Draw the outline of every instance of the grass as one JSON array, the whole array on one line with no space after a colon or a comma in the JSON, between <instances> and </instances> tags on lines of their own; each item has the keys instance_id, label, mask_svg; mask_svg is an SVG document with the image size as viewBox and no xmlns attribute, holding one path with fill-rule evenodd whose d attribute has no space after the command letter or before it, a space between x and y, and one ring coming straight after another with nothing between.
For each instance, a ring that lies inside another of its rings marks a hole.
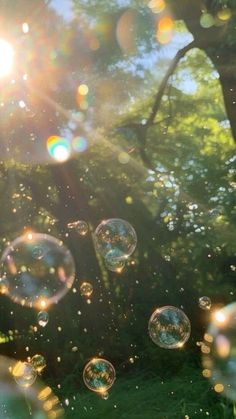
<instances>
[{"instance_id":1,"label":"grass","mask_svg":"<svg viewBox=\"0 0 236 419\"><path fill-rule=\"evenodd\" d=\"M64 405L67 419L73 419L77 418L84 419L192 419L196 418L215 419L234 419L236 416L233 412L233 405L224 398L213 391L210 383L201 376L201 371L195 367L187 365L176 375L171 378L162 380L151 372L140 373L121 378L118 377L110 393L108 400L104 400L98 395L84 389L79 392L74 390L71 386L67 386L66 396L64 391L59 396ZM68 398L67 407L65 402Z\"/></svg>"}]
</instances>

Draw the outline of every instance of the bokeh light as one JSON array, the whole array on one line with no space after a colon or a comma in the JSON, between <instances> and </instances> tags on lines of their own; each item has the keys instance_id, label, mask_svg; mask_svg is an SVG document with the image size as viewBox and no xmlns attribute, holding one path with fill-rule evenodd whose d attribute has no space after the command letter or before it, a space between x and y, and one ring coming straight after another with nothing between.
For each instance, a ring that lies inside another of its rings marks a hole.
<instances>
[{"instance_id":1,"label":"bokeh light","mask_svg":"<svg viewBox=\"0 0 236 419\"><path fill-rule=\"evenodd\" d=\"M191 325L189 320L185 313L180 309L176 307L170 306L164 306L155 310L150 318L148 326L149 334L153 342L157 345L163 348L170 349L180 348L186 343L190 336L191 330Z\"/></svg>"},{"instance_id":2,"label":"bokeh light","mask_svg":"<svg viewBox=\"0 0 236 419\"><path fill-rule=\"evenodd\" d=\"M204 345L208 350L203 351L203 368L209 370L209 376L214 386L215 392L222 392L231 400L235 402L236 400L236 303L232 303L220 309L212 318L212 320L208 328L207 333L204 337Z\"/></svg>"},{"instance_id":3,"label":"bokeh light","mask_svg":"<svg viewBox=\"0 0 236 419\"><path fill-rule=\"evenodd\" d=\"M135 231L131 224L124 220L115 218L102 221L98 226L95 231L95 244L98 251L105 257L109 257L113 259L120 260L124 260L133 253L136 247L137 243L137 236Z\"/></svg>"},{"instance_id":4,"label":"bokeh light","mask_svg":"<svg viewBox=\"0 0 236 419\"><path fill-rule=\"evenodd\" d=\"M83 379L86 386L92 391L100 393L101 395L105 393L111 388L114 383L116 376L115 370L112 364L108 361L104 359L100 358L95 358L88 362L84 368L83 375Z\"/></svg>"},{"instance_id":5,"label":"bokeh light","mask_svg":"<svg viewBox=\"0 0 236 419\"><path fill-rule=\"evenodd\" d=\"M205 12L201 15L200 20L200 24L203 28L207 29L212 27L214 25L215 21L214 16L213 16L209 13L205 13Z\"/></svg>"},{"instance_id":6,"label":"bokeh light","mask_svg":"<svg viewBox=\"0 0 236 419\"><path fill-rule=\"evenodd\" d=\"M81 153L87 150L88 146L88 142L86 138L81 136L76 136L78 137L73 138L72 143L72 147L75 152L80 153Z\"/></svg>"},{"instance_id":7,"label":"bokeh light","mask_svg":"<svg viewBox=\"0 0 236 419\"><path fill-rule=\"evenodd\" d=\"M14 302L39 309L44 309L53 303L57 303L69 290L72 286L75 275L75 268L73 259L71 253L60 241L53 237L45 234L33 233L27 233L13 241L5 250L1 259L1 264L2 278L6 278L9 283L8 293L7 294ZM35 247L37 250L36 255L38 256L38 248L43 249L43 256L35 257Z\"/></svg>"}]
</instances>

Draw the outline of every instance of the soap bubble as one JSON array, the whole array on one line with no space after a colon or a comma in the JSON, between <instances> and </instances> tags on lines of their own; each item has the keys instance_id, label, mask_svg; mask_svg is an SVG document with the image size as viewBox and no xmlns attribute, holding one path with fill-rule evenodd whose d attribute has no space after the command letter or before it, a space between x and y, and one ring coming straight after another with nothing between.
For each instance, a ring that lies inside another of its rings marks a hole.
<instances>
[{"instance_id":1,"label":"soap bubble","mask_svg":"<svg viewBox=\"0 0 236 419\"><path fill-rule=\"evenodd\" d=\"M39 379L27 387L17 384L13 372L19 374L18 370L25 369L21 365L17 367L17 362L6 357L0 356L0 386L1 390L0 395L0 418L11 419L23 419L27 418L38 419L62 418L64 412L60 405L57 397L52 392L51 388L42 384ZM33 371L29 368L28 373ZM35 373L35 379L36 377L36 371Z\"/></svg>"},{"instance_id":2,"label":"soap bubble","mask_svg":"<svg viewBox=\"0 0 236 419\"><path fill-rule=\"evenodd\" d=\"M49 320L49 316L48 312L44 311L40 311L37 316L37 319L38 323L41 327L45 327L47 324Z\"/></svg>"},{"instance_id":3,"label":"soap bubble","mask_svg":"<svg viewBox=\"0 0 236 419\"><path fill-rule=\"evenodd\" d=\"M45 358L41 355L40 354L36 354L31 358L30 363L37 373L41 373L46 366L46 362Z\"/></svg>"},{"instance_id":4,"label":"soap bubble","mask_svg":"<svg viewBox=\"0 0 236 419\"><path fill-rule=\"evenodd\" d=\"M163 348L170 349L181 348L190 337L191 327L189 319L183 311L175 307L171 306L164 306L155 310L150 318L148 327L150 336L154 343Z\"/></svg>"},{"instance_id":5,"label":"soap bubble","mask_svg":"<svg viewBox=\"0 0 236 419\"><path fill-rule=\"evenodd\" d=\"M74 261L70 252L60 241L49 235L36 233L27 233L13 241L5 250L1 259L1 267L2 273L1 277L7 280L9 284L7 295L14 301L20 304L41 309L44 309L53 303L57 303L68 291L71 287L74 281L75 271ZM43 251L43 256L35 257L35 249L37 249L37 255Z\"/></svg>"},{"instance_id":6,"label":"soap bubble","mask_svg":"<svg viewBox=\"0 0 236 419\"><path fill-rule=\"evenodd\" d=\"M80 287L80 292L81 296L90 297L92 295L93 291L93 287L91 283L87 282L83 282Z\"/></svg>"},{"instance_id":7,"label":"soap bubble","mask_svg":"<svg viewBox=\"0 0 236 419\"><path fill-rule=\"evenodd\" d=\"M212 317L212 320L204 337L204 344L200 347L203 354L203 375L210 378L216 391L220 389L228 398L234 402L236 402L236 303L232 303L215 312Z\"/></svg>"},{"instance_id":8,"label":"soap bubble","mask_svg":"<svg viewBox=\"0 0 236 419\"><path fill-rule=\"evenodd\" d=\"M105 264L108 270L113 271L111 272L121 273L123 270L125 266L125 262L124 260L120 260L115 258L109 257L109 255L108 254L105 258Z\"/></svg>"},{"instance_id":9,"label":"soap bubble","mask_svg":"<svg viewBox=\"0 0 236 419\"><path fill-rule=\"evenodd\" d=\"M203 297L200 297L198 301L199 305L200 308L204 310L210 310L211 306L211 300L210 298L206 296L201 296Z\"/></svg>"},{"instance_id":10,"label":"soap bubble","mask_svg":"<svg viewBox=\"0 0 236 419\"><path fill-rule=\"evenodd\" d=\"M85 385L91 390L103 394L107 392L111 387L115 381L116 375L115 370L112 364L108 361L104 359L99 358L95 358L88 362L85 367L83 373L83 378Z\"/></svg>"},{"instance_id":11,"label":"soap bubble","mask_svg":"<svg viewBox=\"0 0 236 419\"><path fill-rule=\"evenodd\" d=\"M136 247L137 243L137 236L135 231L133 227L125 220L112 218L107 220L102 221L98 226L95 231L95 244L98 251L105 257L109 256L113 259L124 260L133 253Z\"/></svg>"},{"instance_id":12,"label":"soap bubble","mask_svg":"<svg viewBox=\"0 0 236 419\"><path fill-rule=\"evenodd\" d=\"M88 223L82 220L79 220L71 223L69 223L67 225L68 229L73 230L74 230L79 234L82 236L84 236L88 233L89 229Z\"/></svg>"},{"instance_id":13,"label":"soap bubble","mask_svg":"<svg viewBox=\"0 0 236 419\"><path fill-rule=\"evenodd\" d=\"M12 369L12 374L17 384L22 387L27 388L31 386L35 381L37 377L37 372L31 364L27 362L24 362L18 361L14 366Z\"/></svg>"},{"instance_id":14,"label":"soap bubble","mask_svg":"<svg viewBox=\"0 0 236 419\"><path fill-rule=\"evenodd\" d=\"M32 250L32 256L36 259L41 259L44 255L44 251L43 247L39 246L35 246Z\"/></svg>"}]
</instances>

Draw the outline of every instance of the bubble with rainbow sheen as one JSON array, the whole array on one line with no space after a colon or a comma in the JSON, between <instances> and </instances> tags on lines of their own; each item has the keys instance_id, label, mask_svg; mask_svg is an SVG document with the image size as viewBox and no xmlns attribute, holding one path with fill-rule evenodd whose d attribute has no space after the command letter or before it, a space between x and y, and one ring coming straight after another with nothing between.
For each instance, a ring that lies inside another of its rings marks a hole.
<instances>
[{"instance_id":1,"label":"bubble with rainbow sheen","mask_svg":"<svg viewBox=\"0 0 236 419\"><path fill-rule=\"evenodd\" d=\"M212 315L212 319L206 332L204 335L204 344L200 347L203 355L202 361L203 365L203 375L210 378L216 391L220 383L221 387L221 392L227 397L234 402L236 402L236 303L234 302L216 311Z\"/></svg>"},{"instance_id":2,"label":"bubble with rainbow sheen","mask_svg":"<svg viewBox=\"0 0 236 419\"><path fill-rule=\"evenodd\" d=\"M116 377L116 373L114 367L110 362L105 359L99 358L94 358L86 364L84 368L83 375L83 379L85 384L89 389L102 395L107 393L107 391L111 388L114 383Z\"/></svg>"},{"instance_id":3,"label":"bubble with rainbow sheen","mask_svg":"<svg viewBox=\"0 0 236 419\"><path fill-rule=\"evenodd\" d=\"M98 225L95 231L95 244L98 251L100 253L106 258L108 255L114 260L126 260L134 251L136 247L137 243L137 236L135 231L133 227L130 223L125 220L116 218L112 218L103 221Z\"/></svg>"},{"instance_id":4,"label":"bubble with rainbow sheen","mask_svg":"<svg viewBox=\"0 0 236 419\"><path fill-rule=\"evenodd\" d=\"M82 136L78 136L74 138L73 137L72 143L72 147L74 151L80 153L86 151L88 147L88 142L86 138Z\"/></svg>"},{"instance_id":5,"label":"bubble with rainbow sheen","mask_svg":"<svg viewBox=\"0 0 236 419\"><path fill-rule=\"evenodd\" d=\"M167 349L172 349L181 348L188 339L189 339L191 330L191 325L189 320L185 313L180 309L176 307L172 306L163 306L155 310L151 316L149 321L148 328L150 337L154 343L160 347Z\"/></svg>"},{"instance_id":6,"label":"bubble with rainbow sheen","mask_svg":"<svg viewBox=\"0 0 236 419\"><path fill-rule=\"evenodd\" d=\"M19 304L38 309L46 309L49 305L57 303L69 290L72 286L75 276L75 266L73 258L70 251L65 247L61 241L49 235L31 232L27 233L15 239L4 251L1 260L1 277L6 279L9 285L7 295L10 299ZM40 248L43 252L43 257L39 258L35 258L35 248Z\"/></svg>"},{"instance_id":7,"label":"bubble with rainbow sheen","mask_svg":"<svg viewBox=\"0 0 236 419\"><path fill-rule=\"evenodd\" d=\"M64 162L64 161L68 160L71 154L71 147L70 142L68 139L55 135L51 135L47 140L47 149L50 156L53 160L60 162Z\"/></svg>"}]
</instances>

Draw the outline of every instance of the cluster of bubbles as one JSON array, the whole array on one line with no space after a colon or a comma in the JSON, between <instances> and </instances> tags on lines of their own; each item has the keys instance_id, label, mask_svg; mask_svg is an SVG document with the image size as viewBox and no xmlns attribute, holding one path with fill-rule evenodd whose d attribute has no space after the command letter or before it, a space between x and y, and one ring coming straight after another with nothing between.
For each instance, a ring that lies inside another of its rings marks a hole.
<instances>
[{"instance_id":1,"label":"cluster of bubbles","mask_svg":"<svg viewBox=\"0 0 236 419\"><path fill-rule=\"evenodd\" d=\"M236 403L236 379L235 381L236 373L236 303L232 303L215 312L212 317L212 320L207 331L204 336L204 342L201 346L201 350L203 354L203 376L211 379L214 386L215 391L219 393L223 393L230 399Z\"/></svg>"},{"instance_id":2,"label":"cluster of bubbles","mask_svg":"<svg viewBox=\"0 0 236 419\"><path fill-rule=\"evenodd\" d=\"M0 405L0 417L15 419L31 417L33 419L41 419L60 418L64 417L64 411L60 405L58 398L53 393L51 388L42 384L38 378L36 381L37 373L32 364L25 362L16 362L6 357L0 356L0 385L1 391L0 398L2 402Z\"/></svg>"},{"instance_id":3,"label":"cluster of bubbles","mask_svg":"<svg viewBox=\"0 0 236 419\"><path fill-rule=\"evenodd\" d=\"M180 348L186 343L190 336L191 330L191 325L189 320L185 313L180 309L176 307L170 306L165 306L156 309L150 317L148 326L149 334L153 342L157 345L162 348L169 349L173 349Z\"/></svg>"},{"instance_id":4,"label":"cluster of bubbles","mask_svg":"<svg viewBox=\"0 0 236 419\"><path fill-rule=\"evenodd\" d=\"M36 354L31 359L30 357L29 362L23 361L25 362L19 361L17 361L14 366L12 366L10 371L16 382L19 386L26 388L30 387L34 383L36 379L38 374L42 374L41 373L46 366L46 362L45 358L41 355L40 354Z\"/></svg>"},{"instance_id":5,"label":"cluster of bubbles","mask_svg":"<svg viewBox=\"0 0 236 419\"><path fill-rule=\"evenodd\" d=\"M109 270L120 273L123 269L128 258L134 251L136 247L137 243L137 237L136 233L134 229L130 223L122 219L114 218L110 218L112 219L103 220L97 227L95 231L95 245L97 250L103 257L105 261L106 266Z\"/></svg>"},{"instance_id":6,"label":"cluster of bubbles","mask_svg":"<svg viewBox=\"0 0 236 419\"><path fill-rule=\"evenodd\" d=\"M1 259L1 282L4 281L4 293L15 302L25 306L34 307L38 309L44 309L53 303L57 303L69 290L72 286L75 276L75 266L73 258L69 250L64 246L62 242L53 237L46 234L34 233L30 232L14 240L5 250Z\"/></svg>"},{"instance_id":7,"label":"cluster of bubbles","mask_svg":"<svg viewBox=\"0 0 236 419\"><path fill-rule=\"evenodd\" d=\"M108 396L108 391L114 383L116 377L116 373L114 367L110 362L105 359L99 358L94 358L87 363L84 368L83 375L83 379L85 384L90 390L100 394L105 400Z\"/></svg>"},{"instance_id":8,"label":"cluster of bubbles","mask_svg":"<svg viewBox=\"0 0 236 419\"><path fill-rule=\"evenodd\" d=\"M82 220L76 220L78 221L71 222L67 224L68 229L77 232L80 236L84 236L87 235L88 231L89 231L89 227L87 222Z\"/></svg>"}]
</instances>

